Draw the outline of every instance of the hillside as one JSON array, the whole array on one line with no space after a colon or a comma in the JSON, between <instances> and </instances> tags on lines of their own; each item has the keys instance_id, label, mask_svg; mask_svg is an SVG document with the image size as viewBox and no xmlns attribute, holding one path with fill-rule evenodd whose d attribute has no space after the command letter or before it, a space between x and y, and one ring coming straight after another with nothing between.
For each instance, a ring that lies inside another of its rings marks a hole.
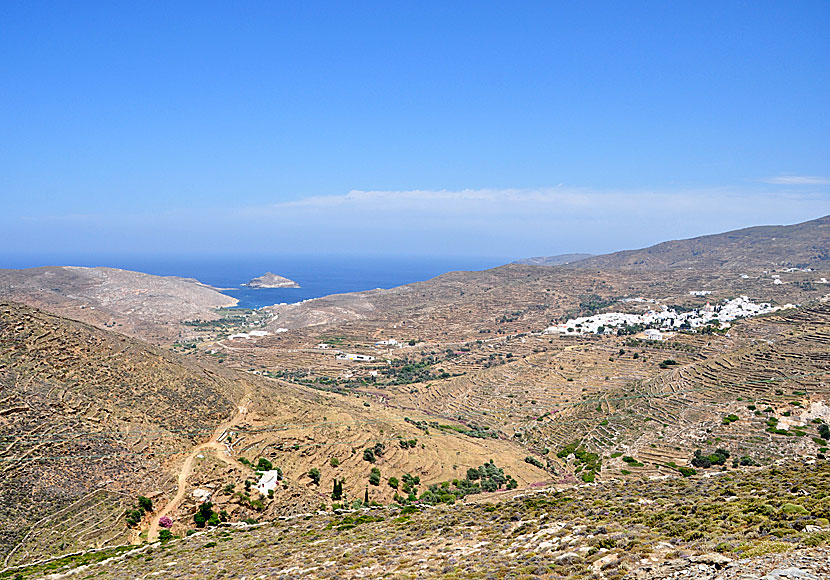
<instances>
[{"instance_id":1,"label":"hillside","mask_svg":"<svg viewBox=\"0 0 830 580\"><path fill-rule=\"evenodd\" d=\"M22 302L71 319L87 322L99 327L116 329L120 332L155 341L173 341L185 330L179 323L196 318L213 319L217 317L215 309L236 304L236 299L223 295L215 289L192 279L169 276L165 277L119 269L98 267L94 268L61 266L51 266L21 270L0 269L0 299Z\"/></svg>"},{"instance_id":2,"label":"hillside","mask_svg":"<svg viewBox=\"0 0 830 580\"><path fill-rule=\"evenodd\" d=\"M830 220L829 216L791 226L763 226L686 240L668 242L649 248L597 256L558 266L542 267L516 263L478 272L451 272L426 281L390 289L329 296L297 304L268 307L264 310L275 317L269 327L291 329L343 324L378 329L391 333L395 328L404 328L408 336L463 338L471 330L482 333L531 331L546 326L545 322L569 316L597 297L605 301L634 296L675 300L679 304L690 304L690 291L714 292L713 297L745 294L782 303L803 303L818 299L827 288L826 271L830 266ZM676 275L676 269L686 270L681 278Z\"/></svg>"},{"instance_id":3,"label":"hillside","mask_svg":"<svg viewBox=\"0 0 830 580\"><path fill-rule=\"evenodd\" d=\"M624 269L651 270L689 268L698 270L722 268L737 270L755 271L767 268L811 268L824 271L830 270L830 216L825 216L817 219L789 226L757 226L723 233L661 243L644 249L623 251L594 257L574 263L573 267L599 270L612 269Z\"/></svg>"},{"instance_id":4,"label":"hillside","mask_svg":"<svg viewBox=\"0 0 830 580\"><path fill-rule=\"evenodd\" d=\"M20 304L0 303L0 434L3 477L0 481L0 505L6 515L0 525L0 558L9 565L88 548L156 536L161 515L173 518L173 532L182 533L193 527L193 515L205 496L233 522L294 514L331 502L332 479L343 480L343 501L362 497L369 487L372 501L390 502L396 492L386 480L412 473L425 485L457 477L495 457L503 469L522 486L550 479L548 473L523 461L526 453L517 443L496 439L476 439L452 429L427 433L413 422L424 416L396 411L365 397L328 393L215 366L216 362L164 352L133 339L45 313ZM255 467L264 457L282 472L278 485L266 498L250 489L260 478ZM124 515L135 509L139 494L152 499L154 508L131 527ZM370 485L371 470L377 469L383 480ZM314 468L321 474L316 484L308 474ZM365 449L373 449L372 461L366 459Z\"/></svg>"},{"instance_id":5,"label":"hillside","mask_svg":"<svg viewBox=\"0 0 830 580\"><path fill-rule=\"evenodd\" d=\"M657 580L676 578L764 580L782 578L817 580L830 574L827 519L830 507L826 484L830 463L810 465L787 464L745 473L721 473L708 478L647 480L635 487L619 482L560 491L542 490L497 503L430 507L381 508L308 514L259 525L228 525L187 537L132 549L113 549L7 571L5 577L38 578L53 572L64 578L108 577L115 580L157 576L196 579L221 577L240 578L457 578Z\"/></svg>"},{"instance_id":6,"label":"hillside","mask_svg":"<svg viewBox=\"0 0 830 580\"><path fill-rule=\"evenodd\" d=\"M0 306L0 445L0 502L4 516L0 522L0 560L11 562L25 561L36 553L70 551L74 547L126 540L128 530L123 522L123 510L133 504L138 493L152 496L173 483L166 465L170 458L200 440L235 410L234 400L241 396L245 386L230 373L217 374L132 339L44 313L16 303L2 302ZM64 528L66 519L73 519L70 527Z\"/></svg>"}]
</instances>

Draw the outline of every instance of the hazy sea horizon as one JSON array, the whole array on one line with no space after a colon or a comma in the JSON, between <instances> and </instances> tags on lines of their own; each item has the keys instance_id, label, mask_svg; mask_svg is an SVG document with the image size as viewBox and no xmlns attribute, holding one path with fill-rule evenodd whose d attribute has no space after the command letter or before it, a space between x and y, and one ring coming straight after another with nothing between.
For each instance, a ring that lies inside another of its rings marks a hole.
<instances>
[{"instance_id":1,"label":"hazy sea horizon","mask_svg":"<svg viewBox=\"0 0 830 580\"><path fill-rule=\"evenodd\" d=\"M96 267L103 266L137 271L155 275L189 277L220 289L223 293L239 300L238 308L255 308L282 303L294 303L309 299L335 294L393 287L429 279L450 271L487 269L508 263L510 259L493 257L401 256L306 256L292 255L270 256L126 256L104 255L92 256L31 255L27 256L0 256L0 268L26 268L63 265ZM301 288L257 289L241 287L244 283L269 271L300 283Z\"/></svg>"}]
</instances>

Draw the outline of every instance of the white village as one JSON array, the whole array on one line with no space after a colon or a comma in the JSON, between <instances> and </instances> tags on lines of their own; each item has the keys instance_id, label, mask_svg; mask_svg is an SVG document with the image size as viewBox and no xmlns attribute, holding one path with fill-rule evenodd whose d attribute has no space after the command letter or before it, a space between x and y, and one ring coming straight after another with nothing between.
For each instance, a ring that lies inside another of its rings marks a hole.
<instances>
[{"instance_id":1,"label":"white village","mask_svg":"<svg viewBox=\"0 0 830 580\"><path fill-rule=\"evenodd\" d=\"M745 295L713 305L708 302L703 308L681 312L662 304L659 309L651 309L642 314L611 312L570 319L563 323L552 325L544 330L543 334L577 335L592 334L615 334L619 329L629 327L645 331L646 338L652 340L662 340L661 330L671 331L676 330L694 330L709 326L715 326L721 329L728 328L733 320L766 314L780 310L797 307L792 304L777 306L767 303L754 303ZM705 291L696 291L689 294L701 296L709 293ZM644 300L630 299L626 301L646 302Z\"/></svg>"}]
</instances>

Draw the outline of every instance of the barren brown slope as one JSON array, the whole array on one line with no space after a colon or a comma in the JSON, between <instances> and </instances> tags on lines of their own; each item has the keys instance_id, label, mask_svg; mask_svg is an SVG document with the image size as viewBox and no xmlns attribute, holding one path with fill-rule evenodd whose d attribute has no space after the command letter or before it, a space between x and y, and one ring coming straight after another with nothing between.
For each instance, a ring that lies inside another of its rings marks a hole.
<instances>
[{"instance_id":1,"label":"barren brown slope","mask_svg":"<svg viewBox=\"0 0 830 580\"><path fill-rule=\"evenodd\" d=\"M547 479L549 474L524 462L525 452L511 441L473 439L452 431L427 434L406 420L398 411L358 397L325 393L233 371L155 349L133 339L45 313L17 303L0 303L0 468L0 507L5 515L0 525L0 558L9 565L99 545L123 542L148 526L148 517L131 534L123 513L134 508L139 494L151 497L156 509L175 518L175 532L194 527L193 516L201 500L192 492L208 493L217 509L225 510L232 521L296 513L330 502L331 478L346 478L344 489L349 499L362 497L372 467L382 469L383 486L369 486L372 500L389 501L395 490L384 483L387 477L419 474L424 485L454 478L494 457L522 486ZM235 460L241 456L256 464L264 456L286 475L273 497L259 494L244 483L258 480L253 468ZM363 450L381 444L384 450L373 464L364 460ZM319 468L323 481L316 486L307 475L311 468ZM404 450L399 441L417 439L417 445Z\"/></svg>"},{"instance_id":2,"label":"barren brown slope","mask_svg":"<svg viewBox=\"0 0 830 580\"><path fill-rule=\"evenodd\" d=\"M575 266L545 267L514 264L479 272L451 272L426 281L390 289L329 296L296 304L267 307L265 311L276 316L269 322L269 330L317 328L319 334L343 334L369 338L373 335L407 340L414 339L457 341L542 330L554 322L594 313L592 307L599 303L639 296L685 306L701 306L707 301L743 295L780 304L791 303L802 304L819 299L827 286L819 280L823 272L793 272L763 273L760 269L742 279L745 271L711 268L684 271L682 277L673 269L649 271L632 269L608 270L584 269ZM714 293L702 299L691 297L690 291L706 290ZM782 284L775 284L774 276L779 276Z\"/></svg>"},{"instance_id":3,"label":"barren brown slope","mask_svg":"<svg viewBox=\"0 0 830 580\"><path fill-rule=\"evenodd\" d=\"M821 277L830 267L830 215L822 218L790 226L762 226L685 240L667 242L648 248L593 257L560 266L544 267L515 263L483 271L446 273L430 280L389 289L328 296L298 304L267 307L267 312L277 315L269 327L292 329L332 325L371 326L411 338L446 337L458 340L476 333L501 332L523 332L542 329L554 319L580 313L580 304L596 296L603 298L634 296L688 301L690 291L705 289L733 296L743 294L786 302L805 303L821 297ZM818 272L785 272L789 268L812 268ZM782 278L780 287L772 288L774 276ZM677 269L684 269L682 277L677 275Z\"/></svg>"},{"instance_id":4,"label":"barren brown slope","mask_svg":"<svg viewBox=\"0 0 830 580\"><path fill-rule=\"evenodd\" d=\"M0 270L0 298L22 302L70 318L154 341L174 341L183 330L179 323L195 318L210 319L217 317L213 309L236 304L236 299L226 296L194 279L166 276L159 276L119 269L98 267L94 268L61 266L46 267L16 270Z\"/></svg>"},{"instance_id":5,"label":"barren brown slope","mask_svg":"<svg viewBox=\"0 0 830 580\"><path fill-rule=\"evenodd\" d=\"M623 251L594 257L572 263L570 267L588 269L611 269L630 268L644 270L651 270L685 268L700 269L726 268L734 270L747 269L792 267L830 270L830 216L825 216L817 219L793 225L758 226L717 234L665 242L643 249Z\"/></svg>"},{"instance_id":6,"label":"barren brown slope","mask_svg":"<svg viewBox=\"0 0 830 580\"><path fill-rule=\"evenodd\" d=\"M148 495L171 486L171 476L164 464L197 442L206 439L215 425L232 415L244 385L234 372L210 370L127 337L47 314L17 303L0 302L0 512L0 560L19 561L52 551L57 552L124 539L126 532L122 510L133 505L139 492Z\"/></svg>"}]
</instances>

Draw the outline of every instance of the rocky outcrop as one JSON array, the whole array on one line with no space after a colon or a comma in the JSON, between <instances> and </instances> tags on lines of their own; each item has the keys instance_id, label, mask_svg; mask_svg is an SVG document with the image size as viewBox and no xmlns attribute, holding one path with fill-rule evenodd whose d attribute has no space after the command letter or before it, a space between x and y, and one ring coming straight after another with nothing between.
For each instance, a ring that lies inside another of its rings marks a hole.
<instances>
[{"instance_id":1,"label":"rocky outcrop","mask_svg":"<svg viewBox=\"0 0 830 580\"><path fill-rule=\"evenodd\" d=\"M300 288L300 286L297 282L282 276L277 275L271 272L268 272L251 280L242 286L250 288Z\"/></svg>"}]
</instances>

